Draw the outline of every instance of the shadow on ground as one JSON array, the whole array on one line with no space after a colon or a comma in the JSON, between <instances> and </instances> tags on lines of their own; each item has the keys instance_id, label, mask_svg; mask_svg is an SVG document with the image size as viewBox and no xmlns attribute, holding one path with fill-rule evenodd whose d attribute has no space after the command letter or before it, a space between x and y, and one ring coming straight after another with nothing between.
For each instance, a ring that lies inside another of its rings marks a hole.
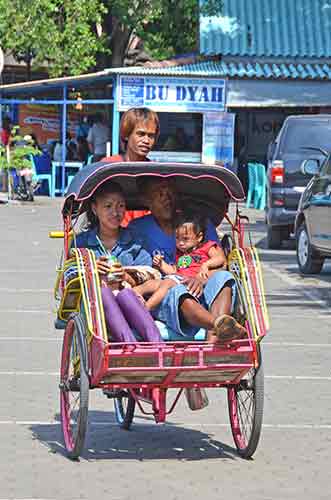
<instances>
[{"instance_id":1,"label":"shadow on ground","mask_svg":"<svg viewBox=\"0 0 331 500\"><path fill-rule=\"evenodd\" d=\"M88 460L110 459L123 460L136 460L140 461L151 460L180 460L191 461L208 459L228 459L235 460L239 458L235 449L215 439L213 435L194 429L172 424L160 425L153 423L133 424L130 431L123 430L114 424L114 412L89 411L89 425L85 442L85 447L82 454L82 458ZM30 426L34 439L38 440L48 448L50 453L58 453L66 457L66 452L63 445L61 426L60 422L56 424L38 424ZM58 414L55 419L59 420Z\"/></svg>"}]
</instances>

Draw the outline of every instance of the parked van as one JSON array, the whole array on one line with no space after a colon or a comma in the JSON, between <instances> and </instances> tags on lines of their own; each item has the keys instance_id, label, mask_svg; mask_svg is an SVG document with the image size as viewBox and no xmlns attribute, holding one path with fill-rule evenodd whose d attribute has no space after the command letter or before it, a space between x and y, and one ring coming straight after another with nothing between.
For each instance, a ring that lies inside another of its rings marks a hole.
<instances>
[{"instance_id":1,"label":"parked van","mask_svg":"<svg viewBox=\"0 0 331 500\"><path fill-rule=\"evenodd\" d=\"M318 149L329 151L331 143L331 115L320 115L293 115L286 118L275 141L269 145L267 158L268 162L267 205L266 211L267 231L267 240L268 248L280 248L282 241L289 239L290 235L294 230L295 217L301 195L312 176L302 171L300 167L304 159L313 158L321 162L326 158ZM317 148L316 150L310 148Z\"/></svg>"}]
</instances>

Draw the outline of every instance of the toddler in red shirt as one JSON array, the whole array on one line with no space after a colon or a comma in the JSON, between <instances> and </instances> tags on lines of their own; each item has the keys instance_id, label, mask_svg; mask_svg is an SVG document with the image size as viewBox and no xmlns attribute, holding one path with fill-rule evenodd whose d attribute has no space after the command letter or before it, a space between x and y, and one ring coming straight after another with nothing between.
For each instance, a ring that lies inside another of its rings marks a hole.
<instances>
[{"instance_id":1,"label":"toddler in red shirt","mask_svg":"<svg viewBox=\"0 0 331 500\"><path fill-rule=\"evenodd\" d=\"M166 276L160 280L150 280L134 288L134 290L137 294L147 298L145 305L150 310L154 309L160 304L170 288L174 287L185 278L199 278L205 282L208 280L213 271L226 268L226 258L223 250L216 241L205 241L205 234L206 222L204 218L197 214L189 213L182 213L178 215L175 226L176 230L176 263L172 265L165 262L162 255L158 254L153 257L153 266L159 270Z\"/></svg>"}]
</instances>

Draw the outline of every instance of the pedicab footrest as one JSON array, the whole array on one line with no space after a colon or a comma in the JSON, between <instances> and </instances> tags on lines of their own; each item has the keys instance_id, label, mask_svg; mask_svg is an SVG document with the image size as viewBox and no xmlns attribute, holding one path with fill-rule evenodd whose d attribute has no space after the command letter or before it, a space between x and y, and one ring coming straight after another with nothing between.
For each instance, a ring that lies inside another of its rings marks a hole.
<instances>
[{"instance_id":1,"label":"pedicab footrest","mask_svg":"<svg viewBox=\"0 0 331 500\"><path fill-rule=\"evenodd\" d=\"M156 384L171 387L179 387L183 385L198 383L206 383L210 385L220 385L235 383L242 378L253 365L254 360L252 345L245 341L236 341L229 347L215 347L210 344L195 344L183 342L179 345L170 343L164 344L136 344L132 345L120 344L109 346L108 356L108 369L102 379L104 383L115 384Z\"/></svg>"}]
</instances>

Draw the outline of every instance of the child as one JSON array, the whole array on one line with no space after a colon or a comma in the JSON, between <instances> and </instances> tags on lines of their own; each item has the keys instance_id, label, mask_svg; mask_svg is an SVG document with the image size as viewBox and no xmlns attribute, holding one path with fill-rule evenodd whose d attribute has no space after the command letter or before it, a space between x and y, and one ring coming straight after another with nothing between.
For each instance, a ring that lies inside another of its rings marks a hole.
<instances>
[{"instance_id":1,"label":"child","mask_svg":"<svg viewBox=\"0 0 331 500\"><path fill-rule=\"evenodd\" d=\"M161 280L150 280L134 288L134 291L139 295L146 296L150 295L145 304L149 310L156 308L161 302L167 293L169 289L175 286L184 278L198 277L206 281L214 270L226 267L226 257L221 247L214 241L205 241L205 230L206 222L199 214L183 213L178 216L175 224L176 230L176 265L171 265L166 263L160 254L154 256L153 261L153 266L160 270L166 277Z\"/></svg>"}]
</instances>

